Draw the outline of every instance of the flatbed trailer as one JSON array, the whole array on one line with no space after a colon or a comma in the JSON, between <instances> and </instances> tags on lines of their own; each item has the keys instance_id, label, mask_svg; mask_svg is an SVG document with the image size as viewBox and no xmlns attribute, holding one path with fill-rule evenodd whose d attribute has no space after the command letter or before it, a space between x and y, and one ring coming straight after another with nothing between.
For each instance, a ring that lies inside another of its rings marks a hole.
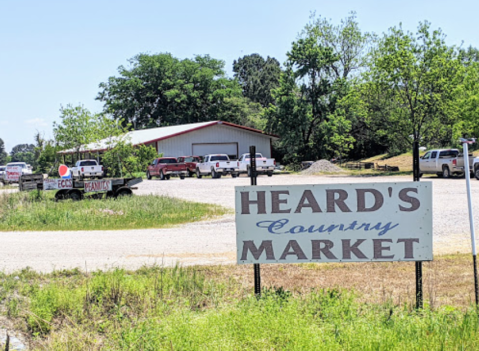
<instances>
[{"instance_id":1,"label":"flatbed trailer","mask_svg":"<svg viewBox=\"0 0 479 351\"><path fill-rule=\"evenodd\" d=\"M95 198L110 197L118 197L133 194L134 185L138 184L142 182L142 178L105 178L101 180L86 180L64 179L50 179L46 178L41 174L34 174L30 175L21 175L19 183L19 191L43 190L47 191L49 190L56 191L55 196L57 200L67 199L80 200L87 196ZM70 186L64 189L48 188L44 190L44 184L49 181L50 182L55 181L59 183L66 183ZM91 184L107 185L107 187L99 188L101 187L96 188Z\"/></svg>"}]
</instances>

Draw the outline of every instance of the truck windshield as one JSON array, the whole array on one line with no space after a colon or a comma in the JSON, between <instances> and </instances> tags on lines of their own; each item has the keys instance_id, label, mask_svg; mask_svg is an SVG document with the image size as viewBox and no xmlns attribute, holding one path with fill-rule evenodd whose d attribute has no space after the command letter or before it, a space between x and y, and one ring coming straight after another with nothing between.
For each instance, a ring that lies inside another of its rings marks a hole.
<instances>
[{"instance_id":1,"label":"truck windshield","mask_svg":"<svg viewBox=\"0 0 479 351\"><path fill-rule=\"evenodd\" d=\"M256 153L256 158L263 158L262 154L258 153ZM248 153L245 157L246 159L250 159L250 155Z\"/></svg>"},{"instance_id":2,"label":"truck windshield","mask_svg":"<svg viewBox=\"0 0 479 351\"><path fill-rule=\"evenodd\" d=\"M6 166L11 166L22 167L22 169L27 168L26 164L22 163L11 163Z\"/></svg>"},{"instance_id":3,"label":"truck windshield","mask_svg":"<svg viewBox=\"0 0 479 351\"><path fill-rule=\"evenodd\" d=\"M211 161L229 161L228 157L226 156L211 156L210 162Z\"/></svg>"},{"instance_id":4,"label":"truck windshield","mask_svg":"<svg viewBox=\"0 0 479 351\"><path fill-rule=\"evenodd\" d=\"M2 166L4 167L0 167L0 171L5 171L6 167Z\"/></svg>"},{"instance_id":5,"label":"truck windshield","mask_svg":"<svg viewBox=\"0 0 479 351\"><path fill-rule=\"evenodd\" d=\"M96 161L92 161L94 160L90 161L82 161L80 165L83 166L95 166L97 165Z\"/></svg>"}]
</instances>

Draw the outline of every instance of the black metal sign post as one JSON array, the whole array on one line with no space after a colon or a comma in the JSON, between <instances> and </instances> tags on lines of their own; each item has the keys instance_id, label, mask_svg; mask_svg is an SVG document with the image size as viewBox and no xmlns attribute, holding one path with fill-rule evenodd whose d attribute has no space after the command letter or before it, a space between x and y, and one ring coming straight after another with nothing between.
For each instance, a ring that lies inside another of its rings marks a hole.
<instances>
[{"instance_id":1,"label":"black metal sign post","mask_svg":"<svg viewBox=\"0 0 479 351\"><path fill-rule=\"evenodd\" d=\"M423 309L423 286L422 261L415 261L416 285L416 309ZM416 140L413 144L413 181L420 181L419 155L419 144Z\"/></svg>"},{"instance_id":2,"label":"black metal sign post","mask_svg":"<svg viewBox=\"0 0 479 351\"><path fill-rule=\"evenodd\" d=\"M250 146L249 150L250 156L250 172L251 186L256 186L257 184L256 160L256 147L254 146ZM254 264L254 290L256 295L259 296L261 295L261 283L260 264Z\"/></svg>"}]
</instances>

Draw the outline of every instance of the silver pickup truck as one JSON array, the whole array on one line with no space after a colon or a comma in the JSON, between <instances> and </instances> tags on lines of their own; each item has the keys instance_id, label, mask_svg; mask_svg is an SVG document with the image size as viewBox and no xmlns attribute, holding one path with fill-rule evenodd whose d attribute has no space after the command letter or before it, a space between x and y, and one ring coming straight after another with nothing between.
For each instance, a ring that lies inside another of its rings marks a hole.
<instances>
[{"instance_id":1,"label":"silver pickup truck","mask_svg":"<svg viewBox=\"0 0 479 351\"><path fill-rule=\"evenodd\" d=\"M479 180L479 157L475 157L477 158L474 158L472 164L471 162L471 167L473 171L474 175L477 180Z\"/></svg>"},{"instance_id":2,"label":"silver pickup truck","mask_svg":"<svg viewBox=\"0 0 479 351\"><path fill-rule=\"evenodd\" d=\"M458 149L435 149L427 152L420 158L419 162L420 170L420 174L437 174L438 177L448 178L454 175L463 175L464 171L464 158ZM473 166L473 158L470 154L469 159L469 164Z\"/></svg>"}]
</instances>

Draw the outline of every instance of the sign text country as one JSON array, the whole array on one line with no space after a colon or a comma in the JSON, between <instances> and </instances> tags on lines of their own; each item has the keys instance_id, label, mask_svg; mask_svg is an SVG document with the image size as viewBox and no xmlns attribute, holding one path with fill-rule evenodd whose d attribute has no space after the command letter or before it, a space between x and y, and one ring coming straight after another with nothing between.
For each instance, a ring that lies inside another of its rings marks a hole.
<instances>
[{"instance_id":1,"label":"sign text country","mask_svg":"<svg viewBox=\"0 0 479 351\"><path fill-rule=\"evenodd\" d=\"M84 189L85 193L92 192L103 192L112 190L112 184L111 180L96 180L92 181L85 181L84 184Z\"/></svg>"},{"instance_id":2,"label":"sign text country","mask_svg":"<svg viewBox=\"0 0 479 351\"><path fill-rule=\"evenodd\" d=\"M43 182L43 190L55 190L68 189L72 189L73 187L73 181L70 179L45 179Z\"/></svg>"},{"instance_id":3,"label":"sign text country","mask_svg":"<svg viewBox=\"0 0 479 351\"><path fill-rule=\"evenodd\" d=\"M432 260L432 184L428 182L402 182L394 183L310 185L292 186L272 186L236 187L236 206L237 251L238 263L283 263L351 261L369 261Z\"/></svg>"}]
</instances>

